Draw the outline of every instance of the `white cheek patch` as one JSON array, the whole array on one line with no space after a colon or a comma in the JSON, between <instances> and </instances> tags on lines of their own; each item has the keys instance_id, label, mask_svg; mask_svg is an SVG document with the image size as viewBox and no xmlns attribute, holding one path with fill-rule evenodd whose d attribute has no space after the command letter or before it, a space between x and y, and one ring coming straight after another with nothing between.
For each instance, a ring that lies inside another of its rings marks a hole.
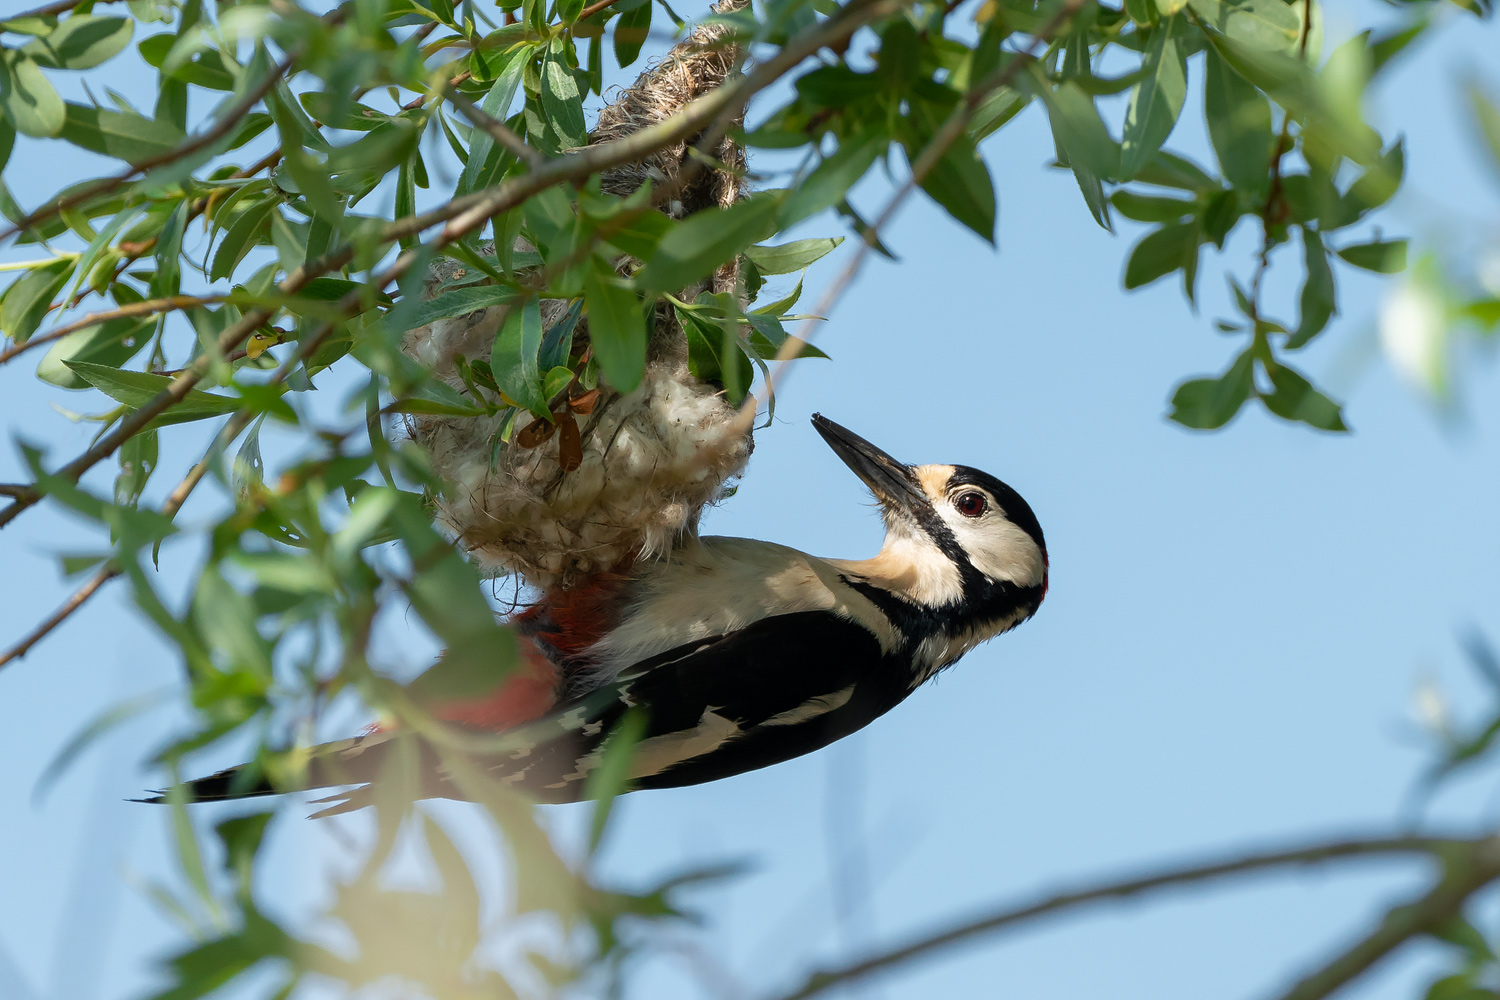
<instances>
[{"instance_id":1,"label":"white cheek patch","mask_svg":"<svg viewBox=\"0 0 1500 1000\"><path fill-rule=\"evenodd\" d=\"M1025 587L1040 586L1046 577L1046 563L1041 551L1034 540L1021 528L1005 518L991 501L991 512L979 518L966 518L951 507L951 501L938 505L939 515L949 527L976 570L993 581L1008 582Z\"/></svg>"}]
</instances>

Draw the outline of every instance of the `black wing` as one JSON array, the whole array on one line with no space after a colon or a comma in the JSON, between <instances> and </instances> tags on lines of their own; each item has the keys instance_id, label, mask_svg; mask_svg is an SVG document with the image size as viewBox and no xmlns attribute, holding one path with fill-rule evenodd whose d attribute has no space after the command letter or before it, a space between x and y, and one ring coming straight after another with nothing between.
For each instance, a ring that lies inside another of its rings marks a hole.
<instances>
[{"instance_id":1,"label":"black wing","mask_svg":"<svg viewBox=\"0 0 1500 1000\"><path fill-rule=\"evenodd\" d=\"M635 752L633 787L673 787L713 780L770 765L816 750L862 727L898 703L909 690L899 666L884 656L874 635L860 625L827 612L803 612L764 619L734 633L707 638L658 655L627 669L616 681L566 706L539 725L561 726L563 731L495 767L506 783L525 788L544 801L574 801L581 795L591 767L616 724L634 706L647 717L644 735Z\"/></svg>"}]
</instances>

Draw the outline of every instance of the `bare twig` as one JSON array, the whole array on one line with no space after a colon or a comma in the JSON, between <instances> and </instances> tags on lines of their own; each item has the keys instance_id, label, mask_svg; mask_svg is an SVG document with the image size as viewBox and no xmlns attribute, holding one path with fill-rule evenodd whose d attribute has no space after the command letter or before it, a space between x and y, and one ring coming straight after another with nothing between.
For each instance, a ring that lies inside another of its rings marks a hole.
<instances>
[{"instance_id":1,"label":"bare twig","mask_svg":"<svg viewBox=\"0 0 1500 1000\"><path fill-rule=\"evenodd\" d=\"M115 561L109 560L53 614L39 624L20 641L0 655L0 668L25 656L32 648L77 611L109 581L121 575L122 571ZM210 447L168 497L160 511L169 518L174 518L209 469L214 455L228 446L251 421L247 411L238 411L219 433Z\"/></svg>"},{"instance_id":2,"label":"bare twig","mask_svg":"<svg viewBox=\"0 0 1500 1000\"><path fill-rule=\"evenodd\" d=\"M1429 855L1452 863L1457 859L1468 862L1459 877L1445 876L1434 891L1415 903L1412 919L1401 923L1399 939L1392 939L1394 932L1372 934L1320 972L1302 982L1282 1000L1317 1000L1353 977L1391 949L1449 915L1474 891L1500 876L1500 838L1488 835L1479 838L1387 837L1339 840L1275 851L1247 854L1200 865L1176 867L1139 877L1105 882L1086 889L1057 893L1020 906L1009 906L928 935L873 957L811 975L803 985L779 1000L804 1000L877 973L904 966L961 943L1077 907L1136 896L1163 888L1197 883L1272 868L1324 863L1335 860L1400 855ZM1369 960L1356 968L1343 957L1356 954Z\"/></svg>"},{"instance_id":3,"label":"bare twig","mask_svg":"<svg viewBox=\"0 0 1500 1000\"><path fill-rule=\"evenodd\" d=\"M23 232L61 212L124 186L138 175L160 166L178 161L212 145L231 131L289 70L299 55L295 53L288 56L219 119L213 127L169 151L133 163L127 170L98 182L36 210L0 233L0 242Z\"/></svg>"},{"instance_id":4,"label":"bare twig","mask_svg":"<svg viewBox=\"0 0 1500 1000\"><path fill-rule=\"evenodd\" d=\"M28 494L32 488L22 484L0 484L0 496L16 497Z\"/></svg>"},{"instance_id":5,"label":"bare twig","mask_svg":"<svg viewBox=\"0 0 1500 1000\"><path fill-rule=\"evenodd\" d=\"M0 351L0 366L33 348L55 341L84 328L116 319L147 315L221 302L228 296L216 294L203 296L173 296L132 303L110 310L93 313Z\"/></svg>"}]
</instances>

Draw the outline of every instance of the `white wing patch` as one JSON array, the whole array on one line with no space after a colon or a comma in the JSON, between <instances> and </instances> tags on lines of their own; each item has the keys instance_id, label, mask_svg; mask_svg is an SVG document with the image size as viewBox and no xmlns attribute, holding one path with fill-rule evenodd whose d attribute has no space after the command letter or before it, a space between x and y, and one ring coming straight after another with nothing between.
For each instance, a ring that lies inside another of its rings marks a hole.
<instances>
[{"instance_id":1,"label":"white wing patch","mask_svg":"<svg viewBox=\"0 0 1500 1000\"><path fill-rule=\"evenodd\" d=\"M648 777L660 773L676 764L706 755L743 734L736 722L717 714L717 705L704 710L697 726L692 729L649 738L637 745L630 774L632 778Z\"/></svg>"},{"instance_id":2,"label":"white wing patch","mask_svg":"<svg viewBox=\"0 0 1500 1000\"><path fill-rule=\"evenodd\" d=\"M761 726L786 726L799 724L836 710L848 702L854 690L855 684L850 685L833 693L812 698L793 709L780 713L765 720Z\"/></svg>"}]
</instances>

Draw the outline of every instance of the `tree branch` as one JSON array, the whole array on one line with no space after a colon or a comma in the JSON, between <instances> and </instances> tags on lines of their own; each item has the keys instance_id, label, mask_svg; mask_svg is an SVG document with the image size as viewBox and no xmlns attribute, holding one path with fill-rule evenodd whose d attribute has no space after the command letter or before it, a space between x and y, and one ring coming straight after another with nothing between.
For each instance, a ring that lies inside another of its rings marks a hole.
<instances>
[{"instance_id":1,"label":"tree branch","mask_svg":"<svg viewBox=\"0 0 1500 1000\"><path fill-rule=\"evenodd\" d=\"M849 262L824 293L817 305L795 335L786 339L778 350L772 362L786 362L795 359L813 335L817 325L826 318L859 273L871 249L877 245L880 232L966 129L986 98L1011 82L1020 71L1031 62L1042 47L1051 43L1084 5L1085 0L1067 0L1057 14L1039 29L1026 49L970 87L964 98L936 132L912 165L911 176L891 198L873 225L868 228ZM747 396L734 422L726 428L724 437L728 442L751 430L759 403L753 396ZM767 376L767 392L771 394L785 365L778 365L775 376Z\"/></svg>"},{"instance_id":2,"label":"tree branch","mask_svg":"<svg viewBox=\"0 0 1500 1000\"><path fill-rule=\"evenodd\" d=\"M80 608L109 581L121 575L121 570L116 562L109 560L53 614L39 624L20 641L0 655L0 668L23 657L39 642L53 631ZM243 431L253 418L247 410L237 411L216 437L215 441L168 497L160 512L170 519L174 518L208 470L214 455L223 450Z\"/></svg>"},{"instance_id":3,"label":"tree branch","mask_svg":"<svg viewBox=\"0 0 1500 1000\"><path fill-rule=\"evenodd\" d=\"M50 17L70 11L80 5L85 0L54 0L56 1L18 14L8 16L3 19L7 21L33 17ZM120 2L120 0L96 0L96 3L109 3Z\"/></svg>"},{"instance_id":4,"label":"tree branch","mask_svg":"<svg viewBox=\"0 0 1500 1000\"><path fill-rule=\"evenodd\" d=\"M533 169L545 159L538 151L526 145L523 139L504 123L486 112L451 86L444 86L443 96L455 105L470 123L483 131Z\"/></svg>"},{"instance_id":5,"label":"tree branch","mask_svg":"<svg viewBox=\"0 0 1500 1000\"><path fill-rule=\"evenodd\" d=\"M1429 855L1450 861L1467 861L1458 877L1448 876L1413 906L1411 920L1399 922L1399 940L1383 927L1298 986L1282 1000L1317 1000L1368 967L1401 942L1429 928L1454 912L1471 893L1500 876L1500 836L1487 835L1477 838L1395 837L1340 840L1268 852L1250 854L1200 865L1166 869L1146 876L1107 882L1089 888L1058 893L1027 904L1006 907L922 937L880 955L811 975L803 985L778 1000L807 1000L838 986L865 979L873 974L906 965L956 945L1030 921L1081 906L1130 897L1173 886L1192 884L1272 868L1324 863L1334 860L1397 855Z\"/></svg>"},{"instance_id":6,"label":"tree branch","mask_svg":"<svg viewBox=\"0 0 1500 1000\"><path fill-rule=\"evenodd\" d=\"M42 207L0 232L0 241L10 238L63 211L118 189L139 175L157 167L180 160L210 146L229 133L275 85L289 70L300 53L292 53L276 66L262 81L227 111L211 129L169 151L134 163L126 170Z\"/></svg>"},{"instance_id":7,"label":"tree branch","mask_svg":"<svg viewBox=\"0 0 1500 1000\"><path fill-rule=\"evenodd\" d=\"M202 296L190 296L180 295L131 303L114 309L88 314L81 318L12 346L0 352L0 366L35 347L55 341L86 327L120 318L142 316L220 302L228 297L222 293Z\"/></svg>"},{"instance_id":8,"label":"tree branch","mask_svg":"<svg viewBox=\"0 0 1500 1000\"><path fill-rule=\"evenodd\" d=\"M768 87L821 48L852 36L859 28L904 8L914 0L856 0L835 16L798 34L751 74L697 98L667 120L620 139L591 146L546 161L535 170L449 203L435 210L395 222L383 231L387 242L417 234L443 221L447 225L425 245L427 251L437 250L483 226L494 215L520 204L531 196L554 185L584 179L604 169L634 160L700 132L726 111ZM163 392L124 418L118 427L56 472L73 483L169 407L182 400L207 371L211 357L206 355L176 377ZM355 256L354 244L344 244L315 262L301 266L276 286L283 295L294 294L316 277L347 264ZM255 308L222 333L218 342L218 354L229 354L270 317L272 310ZM404 252L367 285L380 290L402 276L419 257L416 250ZM0 529L40 500L40 493L20 497L0 512ZM364 304L364 288L340 299L338 315L348 315ZM303 342L304 346L321 342L332 328L327 326Z\"/></svg>"},{"instance_id":9,"label":"tree branch","mask_svg":"<svg viewBox=\"0 0 1500 1000\"><path fill-rule=\"evenodd\" d=\"M25 495L31 493L31 487L23 484L0 484L0 496L16 497Z\"/></svg>"}]
</instances>

